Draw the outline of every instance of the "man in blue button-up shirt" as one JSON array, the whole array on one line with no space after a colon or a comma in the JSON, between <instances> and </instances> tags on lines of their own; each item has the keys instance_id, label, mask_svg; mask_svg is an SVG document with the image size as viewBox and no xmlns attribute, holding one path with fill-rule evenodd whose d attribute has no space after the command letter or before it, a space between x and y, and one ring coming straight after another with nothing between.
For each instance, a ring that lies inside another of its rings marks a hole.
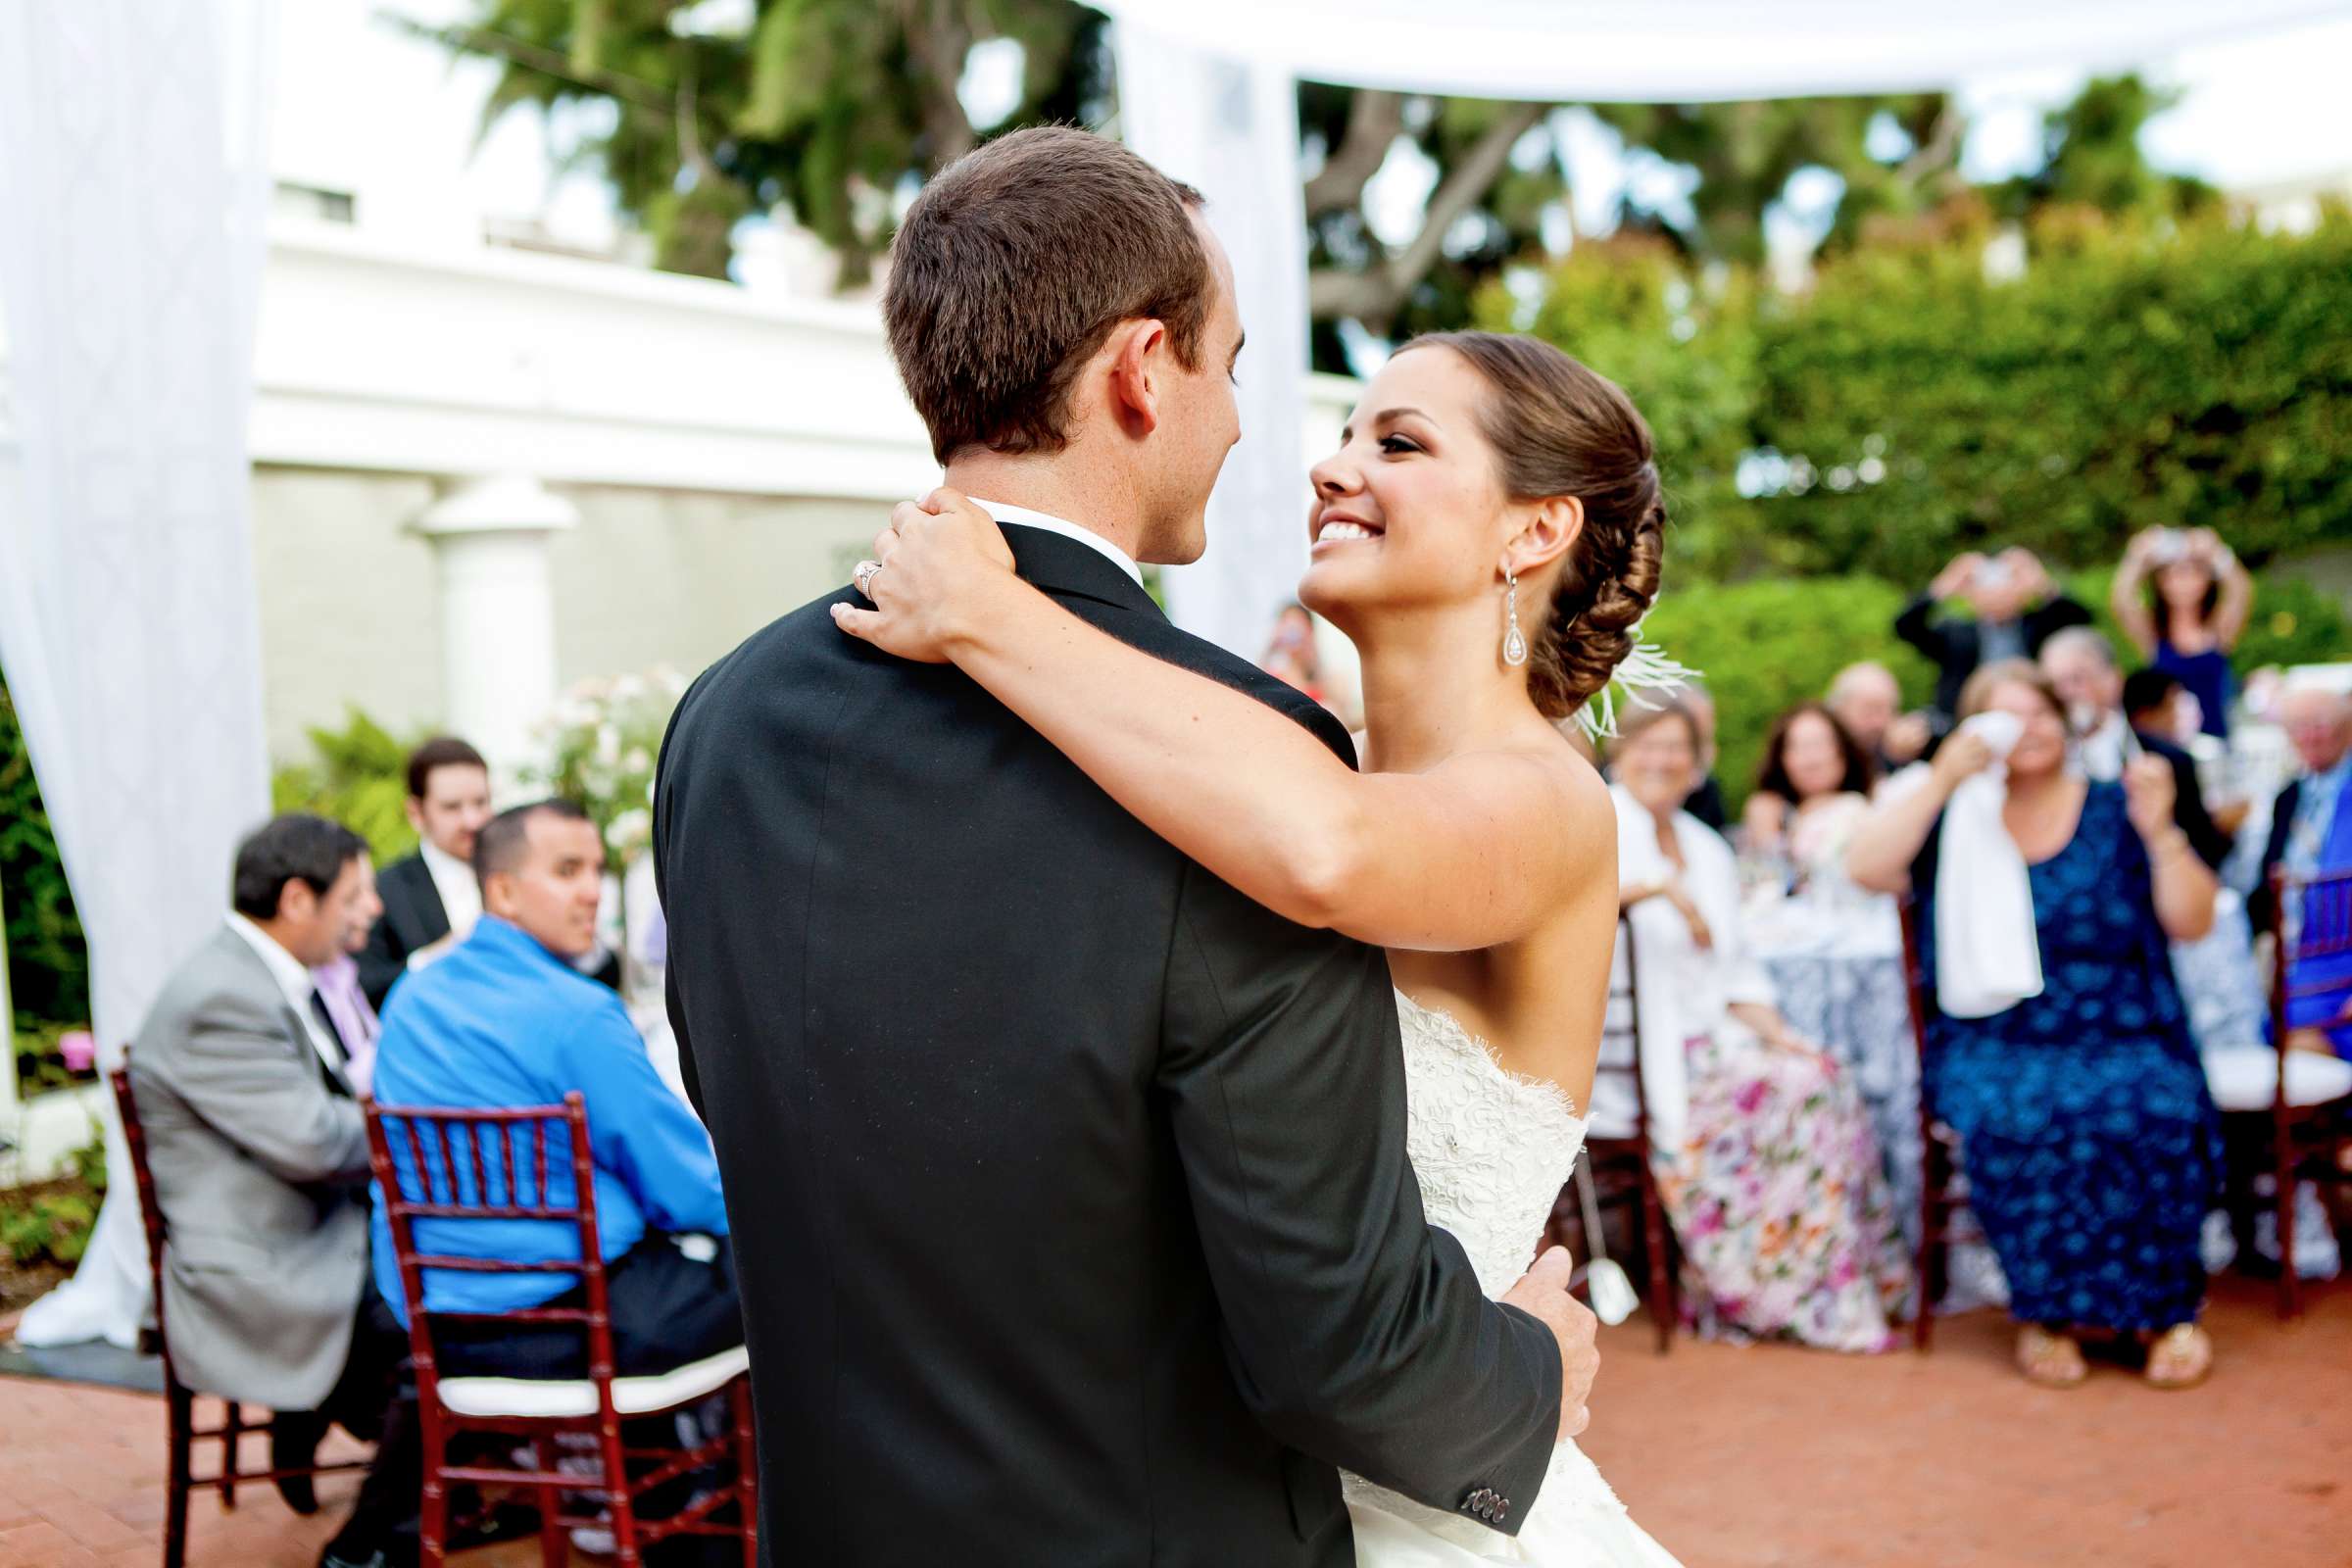
<instances>
[{"instance_id":1,"label":"man in blue button-up shirt","mask_svg":"<svg viewBox=\"0 0 2352 1568\"><path fill-rule=\"evenodd\" d=\"M469 938L446 957L398 981L387 1003L375 1068L374 1096L383 1105L500 1108L556 1103L574 1089L585 1097L603 1259L607 1260L615 1354L622 1376L665 1370L742 1343L718 1175L707 1133L691 1111L660 1079L617 995L576 973L569 960L592 949L605 858L596 825L569 802L544 802L508 810L482 829L474 849L485 912ZM493 1334L459 1320L435 1325L444 1370L522 1376L580 1376L582 1335L570 1325ZM414 1228L420 1252L527 1261L577 1256L577 1229L571 1221L419 1219ZM499 1312L535 1306L577 1289L576 1276L561 1273L484 1274L427 1270L424 1298L430 1311ZM374 1216L374 1274L380 1292L406 1322L405 1301L380 1200ZM569 1171L549 1171L553 1200L570 1200ZM532 1168L527 1134L516 1133L519 1170ZM551 1165L562 1165L561 1146L551 1139ZM396 1167L409 1156L395 1139Z\"/></svg>"}]
</instances>

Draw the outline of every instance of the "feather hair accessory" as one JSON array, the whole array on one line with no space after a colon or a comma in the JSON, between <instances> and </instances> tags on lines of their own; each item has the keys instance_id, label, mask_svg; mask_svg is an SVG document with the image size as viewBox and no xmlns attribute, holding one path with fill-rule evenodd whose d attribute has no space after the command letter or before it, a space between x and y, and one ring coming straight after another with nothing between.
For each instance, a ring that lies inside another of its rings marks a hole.
<instances>
[{"instance_id":1,"label":"feather hair accessory","mask_svg":"<svg viewBox=\"0 0 2352 1568\"><path fill-rule=\"evenodd\" d=\"M1634 647L1613 672L1610 681L1576 713L1576 723L1594 743L1615 738L1617 731L1617 704L1620 692L1627 705L1646 709L1657 709L1700 675L1668 656L1660 646L1642 640L1641 622L1633 628Z\"/></svg>"}]
</instances>

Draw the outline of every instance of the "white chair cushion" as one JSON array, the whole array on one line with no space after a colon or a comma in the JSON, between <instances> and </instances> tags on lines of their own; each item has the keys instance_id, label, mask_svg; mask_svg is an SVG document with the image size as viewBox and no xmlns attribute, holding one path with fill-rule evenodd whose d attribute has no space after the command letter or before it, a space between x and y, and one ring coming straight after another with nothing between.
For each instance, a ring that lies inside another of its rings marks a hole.
<instances>
[{"instance_id":1,"label":"white chair cushion","mask_svg":"<svg viewBox=\"0 0 2352 1568\"><path fill-rule=\"evenodd\" d=\"M2260 1111L2272 1108L2278 1090L2278 1060L2271 1047L2250 1045L2209 1051L2203 1057L2211 1093L2217 1105L2225 1111ZM2286 1086L2288 1104L2295 1106L2315 1105L2352 1095L2352 1061L2299 1051L2287 1054Z\"/></svg>"},{"instance_id":2,"label":"white chair cushion","mask_svg":"<svg viewBox=\"0 0 2352 1568\"><path fill-rule=\"evenodd\" d=\"M438 1384L439 1400L451 1413L475 1417L576 1418L596 1415L598 1404L593 1381L513 1379L490 1376L442 1379ZM748 1370L748 1350L738 1347L660 1375L612 1380L614 1409L623 1416L662 1411L711 1395Z\"/></svg>"}]
</instances>

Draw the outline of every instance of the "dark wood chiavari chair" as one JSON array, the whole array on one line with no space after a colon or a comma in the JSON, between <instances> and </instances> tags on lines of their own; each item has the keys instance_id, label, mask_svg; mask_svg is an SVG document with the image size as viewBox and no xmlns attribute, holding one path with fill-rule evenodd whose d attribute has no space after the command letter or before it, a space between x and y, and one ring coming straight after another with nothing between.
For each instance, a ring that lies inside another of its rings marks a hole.
<instances>
[{"instance_id":1,"label":"dark wood chiavari chair","mask_svg":"<svg viewBox=\"0 0 2352 1568\"><path fill-rule=\"evenodd\" d=\"M2304 1182L2337 1187L2352 1182L2342 1163L2345 1150L2352 1145L2352 1097L2308 1086L2323 1075L2296 1071L2298 1054L2288 1049L2288 1011L2294 1002L2340 992L2341 982L2318 982L2296 971L2313 960L2352 958L2352 868L2298 879L2280 868L2272 874L2272 971L2269 985L2272 1034L2277 1055L2277 1075L2270 1104L2250 1112L2224 1107L2226 1129L2234 1132L2249 1118L2257 1122L2255 1143L2267 1143L2279 1258L2277 1312L2282 1321L2301 1314L2301 1285L2295 1265L2294 1205L2296 1188ZM2293 900L2294 942L2285 940ZM2241 1149L2250 1142L2241 1136L2230 1141Z\"/></svg>"},{"instance_id":2,"label":"dark wood chiavari chair","mask_svg":"<svg viewBox=\"0 0 2352 1568\"><path fill-rule=\"evenodd\" d=\"M757 1471L746 1353L741 1348L655 1376L617 1378L595 1203L594 1170L583 1097L574 1091L560 1104L498 1110L368 1105L370 1157L393 1242L411 1330L423 1450L422 1563L437 1568L445 1561L451 1484L520 1489L536 1494L544 1562L554 1568L567 1561L568 1532L579 1525L610 1528L618 1563L635 1568L647 1546L686 1534L739 1538L745 1568L758 1568ZM436 1350L434 1321L570 1326L583 1335L588 1376L578 1381L447 1376ZM537 1220L575 1226L578 1253L570 1259L535 1263L420 1252L414 1232L417 1221ZM494 1313L424 1311L424 1271L565 1274L578 1278L580 1302ZM635 1447L624 1443L623 1422L679 1412L722 1394L730 1405L729 1429L701 1443L667 1447ZM659 1520L637 1517L648 1491L723 1461L731 1462L734 1478ZM517 1469L451 1462L452 1440L473 1433L502 1433L529 1441L533 1463ZM599 1472L591 1476L560 1470L555 1450L563 1434L584 1434L596 1443ZM590 1497L607 1511L604 1517L564 1513L565 1495ZM732 1503L733 1521L711 1517Z\"/></svg>"},{"instance_id":3,"label":"dark wood chiavari chair","mask_svg":"<svg viewBox=\"0 0 2352 1568\"><path fill-rule=\"evenodd\" d=\"M297 1476L315 1476L366 1469L366 1461L338 1461L281 1470L241 1468L242 1439L249 1434L266 1434L270 1427L238 1400L198 1393L181 1382L175 1370L165 1308L164 1260L168 1232L158 1200L132 1087L127 1048L122 1064L109 1074L136 1185L151 1276L156 1338L161 1352L168 1418L168 1488L163 1553L164 1568L183 1568L187 1549L189 1496L196 1490L217 1490L225 1509L234 1509L238 1485L267 1483ZM218 1443L220 1461L209 1476L194 1473L194 1449L198 1443ZM196 1400L201 1397L218 1398L223 1409L220 1425L196 1425Z\"/></svg>"},{"instance_id":4,"label":"dark wood chiavari chair","mask_svg":"<svg viewBox=\"0 0 2352 1568\"><path fill-rule=\"evenodd\" d=\"M1631 1219L1630 1229L1647 1266L1642 1304L1653 1323L1658 1354L1670 1351L1679 1311L1673 1244L1652 1163L1650 1121L1642 1067L1643 1048L1638 1003L1639 984L1632 922L1621 917L1618 927L1620 964L1613 965L1601 1048L1595 1073L1593 1104L1601 1103L1604 1083L1629 1085L1626 1096L1609 1095L1611 1102L1631 1102L1634 1114L1630 1131L1620 1136L1588 1135L1584 1153L1603 1217L1612 1208L1625 1208ZM1580 1259L1589 1259L1581 1201L1572 1179L1555 1203L1550 1235ZM1579 1263L1578 1294L1583 1295L1584 1264Z\"/></svg>"}]
</instances>

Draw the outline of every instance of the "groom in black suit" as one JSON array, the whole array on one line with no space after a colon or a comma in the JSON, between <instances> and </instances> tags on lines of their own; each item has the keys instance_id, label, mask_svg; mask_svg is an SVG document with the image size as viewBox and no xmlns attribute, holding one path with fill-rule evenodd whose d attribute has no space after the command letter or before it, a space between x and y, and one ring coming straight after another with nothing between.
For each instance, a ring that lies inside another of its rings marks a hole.
<instances>
[{"instance_id":1,"label":"groom in black suit","mask_svg":"<svg viewBox=\"0 0 2352 1568\"><path fill-rule=\"evenodd\" d=\"M1500 1304L1486 1300L1458 1243L1428 1226L1405 1150L1404 1080L1394 996L1381 953L1256 907L1137 824L1051 747L953 667L899 662L834 629L827 607L847 592L787 614L706 673L682 704L662 757L654 846L670 928L669 1004L691 1095L711 1129L725 1185L757 1394L763 1548L770 1562L977 1567L1347 1568L1355 1561L1336 1465L1506 1533L1534 1502L1558 1436L1579 1426L1592 1363L1591 1317L1566 1299L1564 1254L1553 1253ZM930 182L898 236L886 308L894 353L952 484L993 504L1024 575L1087 621L1285 710L1352 762L1348 737L1311 700L1168 623L1142 588L1135 562L1197 559L1208 490L1239 427L1228 380L1241 341L1228 266L1189 191L1108 140L1054 127L1002 136Z\"/></svg>"}]
</instances>

